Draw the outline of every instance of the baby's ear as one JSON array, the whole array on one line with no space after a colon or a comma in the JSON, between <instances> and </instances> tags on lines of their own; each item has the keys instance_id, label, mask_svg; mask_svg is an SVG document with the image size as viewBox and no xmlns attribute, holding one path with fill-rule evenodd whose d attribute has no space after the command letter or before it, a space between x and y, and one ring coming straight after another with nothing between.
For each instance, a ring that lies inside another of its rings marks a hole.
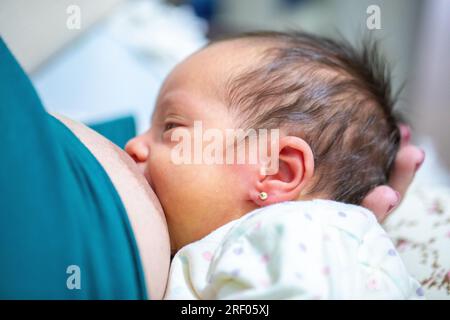
<instances>
[{"instance_id":1,"label":"baby's ear","mask_svg":"<svg viewBox=\"0 0 450 320\"><path fill-rule=\"evenodd\" d=\"M293 136L280 137L278 151L272 149L271 152L277 152L270 157L278 156L278 168L272 168L274 171L267 175L261 174L255 185L255 190L253 190L252 199L258 206L262 206L280 202L297 200L308 184L311 180L314 172L314 159L312 151L310 147L303 139Z\"/></svg>"}]
</instances>

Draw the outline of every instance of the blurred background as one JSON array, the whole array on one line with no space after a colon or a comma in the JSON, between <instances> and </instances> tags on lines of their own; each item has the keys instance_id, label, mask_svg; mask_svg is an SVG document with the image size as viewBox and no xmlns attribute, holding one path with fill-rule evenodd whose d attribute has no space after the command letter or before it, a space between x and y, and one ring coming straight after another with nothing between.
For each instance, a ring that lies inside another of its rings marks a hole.
<instances>
[{"instance_id":1,"label":"blurred background","mask_svg":"<svg viewBox=\"0 0 450 320\"><path fill-rule=\"evenodd\" d=\"M275 30L300 29L331 36L341 34L353 42L362 34L369 33L380 39L384 50L394 68L394 85L397 89L405 82L399 106L414 129L414 141L427 151L427 158L417 180L421 183L450 185L450 0L444 0L244 0L25 0L0 0L0 34L29 74L46 108L86 123L97 123L130 115L134 118L137 132L146 131L158 90L164 78L174 65L210 40L238 32L265 29ZM379 9L379 29L369 30L366 22L374 14L367 8L375 4Z\"/></svg>"}]
</instances>

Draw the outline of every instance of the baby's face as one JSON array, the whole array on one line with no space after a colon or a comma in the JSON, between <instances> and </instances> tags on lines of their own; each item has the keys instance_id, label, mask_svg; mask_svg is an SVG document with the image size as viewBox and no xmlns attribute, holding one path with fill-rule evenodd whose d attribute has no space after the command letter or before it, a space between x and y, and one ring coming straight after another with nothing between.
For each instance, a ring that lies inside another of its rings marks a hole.
<instances>
[{"instance_id":1,"label":"baby's face","mask_svg":"<svg viewBox=\"0 0 450 320\"><path fill-rule=\"evenodd\" d=\"M128 143L126 149L134 158L142 168L147 179L160 200L166 216L171 240L172 250L176 250L185 245L201 238L222 225L256 208L248 193L250 180L248 176L258 170L257 165L241 164L178 164L173 161L172 150L180 141L171 141L171 137L175 130L187 130L194 138L194 121L202 121L203 131L213 128L225 133L225 129L235 128L236 119L230 113L224 99L224 88L231 71L250 64L254 59L255 50L239 41L227 41L212 45L196 53L177 66L170 74L161 88L149 130Z\"/></svg>"}]
</instances>

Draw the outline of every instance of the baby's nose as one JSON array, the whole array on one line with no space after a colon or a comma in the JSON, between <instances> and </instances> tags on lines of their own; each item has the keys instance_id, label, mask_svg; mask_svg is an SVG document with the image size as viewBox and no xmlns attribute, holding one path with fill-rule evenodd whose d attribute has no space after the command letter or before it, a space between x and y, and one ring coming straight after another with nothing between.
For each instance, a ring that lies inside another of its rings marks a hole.
<instances>
[{"instance_id":1,"label":"baby's nose","mask_svg":"<svg viewBox=\"0 0 450 320\"><path fill-rule=\"evenodd\" d=\"M145 141L138 136L138 137L132 139L127 143L125 147L125 151L134 159L136 163L140 164L144 162L148 159L149 153L149 148Z\"/></svg>"}]
</instances>

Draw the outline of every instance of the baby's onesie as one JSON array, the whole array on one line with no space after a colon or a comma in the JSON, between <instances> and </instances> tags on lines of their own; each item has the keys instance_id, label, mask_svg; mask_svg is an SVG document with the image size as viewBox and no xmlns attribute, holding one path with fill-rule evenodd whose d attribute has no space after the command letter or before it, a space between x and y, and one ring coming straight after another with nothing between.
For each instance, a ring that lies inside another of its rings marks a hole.
<instances>
[{"instance_id":1,"label":"baby's onesie","mask_svg":"<svg viewBox=\"0 0 450 320\"><path fill-rule=\"evenodd\" d=\"M378 223L373 213L362 207L326 200L285 202L271 205L255 210L236 220L229 222L202 239L180 249L172 260L165 299L419 299L424 297L424 292L419 283L409 275L390 238Z\"/></svg>"}]
</instances>

